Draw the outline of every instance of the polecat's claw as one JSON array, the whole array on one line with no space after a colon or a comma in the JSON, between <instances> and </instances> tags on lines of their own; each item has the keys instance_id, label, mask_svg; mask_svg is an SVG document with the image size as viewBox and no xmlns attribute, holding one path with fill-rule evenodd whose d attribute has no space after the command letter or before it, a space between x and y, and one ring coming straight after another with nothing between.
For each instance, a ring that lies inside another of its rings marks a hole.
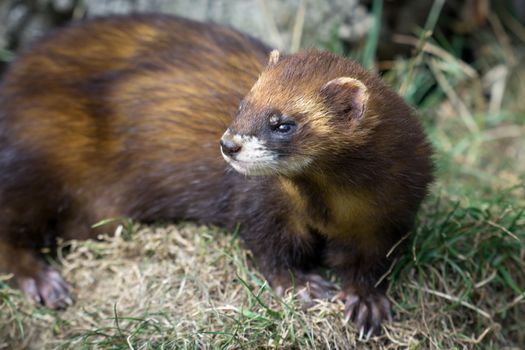
<instances>
[{"instance_id":1,"label":"polecat's claw","mask_svg":"<svg viewBox=\"0 0 525 350\"><path fill-rule=\"evenodd\" d=\"M358 293L354 291L339 293L338 298L345 300L345 306L344 313L345 321L350 320L354 321L359 332L359 339L366 341L373 335L380 334L382 322L391 320L391 304L387 297L382 293L378 292L374 292L365 294Z\"/></svg>"},{"instance_id":2,"label":"polecat's claw","mask_svg":"<svg viewBox=\"0 0 525 350\"><path fill-rule=\"evenodd\" d=\"M47 267L42 269L30 277L24 276L20 276L15 278L18 285L28 296L36 302L42 304L51 309L63 309L73 304L73 300L71 297L71 287L57 271L49 267Z\"/></svg>"},{"instance_id":3,"label":"polecat's claw","mask_svg":"<svg viewBox=\"0 0 525 350\"><path fill-rule=\"evenodd\" d=\"M314 299L328 299L332 297L336 290L336 286L331 282L327 280L319 274L298 272L296 270L292 275L288 274L289 278L284 278L281 276L279 283L275 283L274 289L277 295L282 296L284 295L286 291L294 291L301 301L302 301L307 305L313 304Z\"/></svg>"}]
</instances>

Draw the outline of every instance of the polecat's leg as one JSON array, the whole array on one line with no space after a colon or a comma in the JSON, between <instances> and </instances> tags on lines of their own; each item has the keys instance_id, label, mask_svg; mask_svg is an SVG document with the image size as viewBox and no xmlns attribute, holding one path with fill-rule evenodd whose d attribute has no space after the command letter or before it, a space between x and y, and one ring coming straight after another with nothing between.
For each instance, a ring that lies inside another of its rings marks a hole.
<instances>
[{"instance_id":1,"label":"polecat's leg","mask_svg":"<svg viewBox=\"0 0 525 350\"><path fill-rule=\"evenodd\" d=\"M381 255L371 255L360 252L354 247L332 241L327 248L326 256L328 257L327 262L341 277L343 284L342 290L337 297L345 302L344 316L346 321L352 320L356 325L360 339L367 339L372 335L379 334L382 322L391 320L391 303L386 295L387 283L386 278L382 278L389 268L389 260Z\"/></svg>"},{"instance_id":2,"label":"polecat's leg","mask_svg":"<svg viewBox=\"0 0 525 350\"><path fill-rule=\"evenodd\" d=\"M50 308L57 309L65 308L73 303L70 294L71 288L58 272L43 261L36 252L28 248L18 247L12 244L4 242L0 242L0 271L4 273L13 273L13 283L34 300Z\"/></svg>"},{"instance_id":3,"label":"polecat's leg","mask_svg":"<svg viewBox=\"0 0 525 350\"><path fill-rule=\"evenodd\" d=\"M259 268L277 295L282 296L286 292L293 291L305 302L309 303L316 299L329 298L335 294L335 285L314 271L321 265L321 242L318 237L291 234L285 230L276 232L275 228L267 230L270 234L265 232L260 235L252 231L248 237L243 237L246 244L253 254Z\"/></svg>"}]
</instances>

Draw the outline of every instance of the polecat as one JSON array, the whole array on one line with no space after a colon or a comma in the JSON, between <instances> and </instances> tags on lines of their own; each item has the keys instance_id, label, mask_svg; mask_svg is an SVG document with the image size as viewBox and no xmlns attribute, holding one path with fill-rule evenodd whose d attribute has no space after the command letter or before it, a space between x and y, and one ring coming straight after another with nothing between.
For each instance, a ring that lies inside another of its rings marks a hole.
<instances>
[{"instance_id":1,"label":"polecat","mask_svg":"<svg viewBox=\"0 0 525 350\"><path fill-rule=\"evenodd\" d=\"M432 177L431 149L411 108L375 76L343 57L313 49L282 57L273 51L266 66L269 48L254 39L226 27L159 15L101 18L59 30L20 55L8 71L0 87L0 269L13 273L16 284L33 298L52 308L61 308L70 303L70 286L40 257L39 249L53 244L57 237L81 239L97 236L93 224L105 218L127 216L139 221L172 220L193 220L232 229L240 222L242 237L270 284L280 293L295 285L305 298L325 297L333 286L314 271L323 264L333 268L342 279L342 297L346 300L345 317L354 319L362 335L378 331L382 320L390 317L390 303L384 294L386 282L377 283L393 259L387 253L409 230Z\"/></svg>"}]
</instances>

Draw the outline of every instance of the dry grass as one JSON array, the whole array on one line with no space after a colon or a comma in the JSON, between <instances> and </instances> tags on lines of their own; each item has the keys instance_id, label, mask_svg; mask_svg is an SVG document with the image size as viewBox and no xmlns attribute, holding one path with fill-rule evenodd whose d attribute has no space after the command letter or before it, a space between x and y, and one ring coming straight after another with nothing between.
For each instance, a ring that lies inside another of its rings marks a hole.
<instances>
[{"instance_id":1,"label":"dry grass","mask_svg":"<svg viewBox=\"0 0 525 350\"><path fill-rule=\"evenodd\" d=\"M0 323L4 326L0 334L8 341L3 346L24 346L39 348L94 346L120 348L156 348L161 346L198 348L278 347L296 345L315 347L324 346L346 348L356 344L353 328L344 325L341 316L342 305L325 301L305 311L289 297L283 301L276 299L258 274L248 266L247 252L239 248L238 241L220 231L188 224L179 226L137 227L132 240L127 240L121 235L105 237L103 241L71 242L71 253L61 260L65 277L74 284L77 301L74 306L63 312L53 312L44 308L36 308L10 290L5 290L13 304L3 303ZM404 343L411 341L400 337L407 325L391 326L392 338Z\"/></svg>"},{"instance_id":2,"label":"dry grass","mask_svg":"<svg viewBox=\"0 0 525 350\"><path fill-rule=\"evenodd\" d=\"M175 226L134 226L131 237L126 231L100 241L70 242L69 253L60 259L65 277L74 284L77 301L73 307L57 312L32 305L10 288L0 289L0 348L66 349L91 348L136 349L188 348L335 348L347 349L359 345L352 325L345 325L341 317L342 305L324 300L310 309L304 309L290 296L282 301L275 297L256 270L250 266L249 253L240 247L237 239L218 230L186 224ZM504 255L519 254L516 258L524 260L525 216L517 217L515 210L461 208L443 198L447 203L429 201L424 209L427 217L419 224L412 250L394 272L394 284L390 293L395 299L396 322L386 325L384 335L371 340L365 347L372 349L410 349L497 348L516 346L523 338L524 293L523 261L513 265ZM504 285L505 276L490 257L497 257L521 287L521 294ZM486 252L495 241L500 251ZM443 229L453 231L449 236L443 238ZM443 209L452 209L444 216Z\"/></svg>"}]
</instances>

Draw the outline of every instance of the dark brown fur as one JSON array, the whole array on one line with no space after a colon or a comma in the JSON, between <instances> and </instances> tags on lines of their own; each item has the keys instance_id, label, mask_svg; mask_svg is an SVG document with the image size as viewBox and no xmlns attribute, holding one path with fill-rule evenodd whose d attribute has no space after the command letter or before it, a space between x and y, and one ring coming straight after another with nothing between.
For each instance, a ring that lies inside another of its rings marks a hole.
<instances>
[{"instance_id":1,"label":"dark brown fur","mask_svg":"<svg viewBox=\"0 0 525 350\"><path fill-rule=\"evenodd\" d=\"M56 238L95 238L94 223L109 217L128 216L139 221L190 220L232 228L241 222L241 235L271 284L280 291L293 285L305 286L313 297L325 295L331 285L311 271L324 264L334 268L344 280L342 297L347 300L347 316L355 319L361 328L376 331L381 320L389 316L390 307L383 295L385 284L374 286L391 262L386 253L410 228L431 177L430 149L411 109L381 81L352 62L331 54L313 50L279 59L264 69L269 51L265 45L228 28L170 17L153 15L100 19L59 31L20 56L7 73L0 88L0 269L15 274L15 281L27 292L50 307L61 307L68 303L68 285L39 258L38 250L53 244ZM238 131L253 129L253 123L261 123L260 112L273 107L297 117L304 127L289 152L314 152L316 162L304 172L293 176L247 177L232 171L220 156L218 142L227 126ZM323 86L333 78L350 76L361 81L369 91L365 114L356 119L346 100L357 101L354 93ZM289 102L301 96L304 104ZM320 113L334 118L312 118ZM233 117L244 96L239 112Z\"/></svg>"}]
</instances>

